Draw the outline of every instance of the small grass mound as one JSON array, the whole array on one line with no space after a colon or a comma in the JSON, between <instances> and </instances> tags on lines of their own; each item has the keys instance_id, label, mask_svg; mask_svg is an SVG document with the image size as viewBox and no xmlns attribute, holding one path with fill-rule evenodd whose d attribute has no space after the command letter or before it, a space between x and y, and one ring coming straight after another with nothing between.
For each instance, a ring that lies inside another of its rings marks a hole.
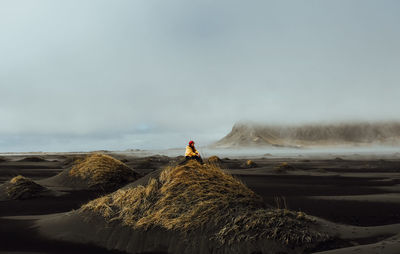
<instances>
[{"instance_id":1,"label":"small grass mound","mask_svg":"<svg viewBox=\"0 0 400 254\"><path fill-rule=\"evenodd\" d=\"M40 193L47 190L46 188L36 183L32 180L23 176L19 175L10 180L8 183L6 188L7 194L11 199L25 199L30 198L36 196Z\"/></svg>"},{"instance_id":2,"label":"small grass mound","mask_svg":"<svg viewBox=\"0 0 400 254\"><path fill-rule=\"evenodd\" d=\"M132 181L138 179L138 174L122 162L108 155L96 153L88 155L86 158L78 159L75 162L75 163L69 171L69 176L81 179L82 180L88 181L89 188L109 188L117 186L122 183Z\"/></svg>"},{"instance_id":3,"label":"small grass mound","mask_svg":"<svg viewBox=\"0 0 400 254\"><path fill-rule=\"evenodd\" d=\"M118 221L135 229L147 229L157 227L180 232L187 235L200 233L208 235L211 241L215 241L221 245L229 245L246 241L252 241L266 239L277 241L282 244L294 246L320 241L326 237L313 229L314 221L303 213L299 213L280 209L266 209L262 199L237 179L226 173L216 166L211 164L202 165L195 161L190 161L186 164L174 167L169 167L163 170L158 179L151 178L146 186L140 186L121 189L113 193L94 200L84 205L79 211L83 213L94 212L102 216L108 221Z\"/></svg>"},{"instance_id":4,"label":"small grass mound","mask_svg":"<svg viewBox=\"0 0 400 254\"><path fill-rule=\"evenodd\" d=\"M244 168L253 168L257 167L257 165L254 161L250 160L247 160L243 165Z\"/></svg>"},{"instance_id":5,"label":"small grass mound","mask_svg":"<svg viewBox=\"0 0 400 254\"><path fill-rule=\"evenodd\" d=\"M287 162L283 162L281 163L275 167L275 171L279 173L284 173L291 170L295 170L296 168L288 163Z\"/></svg>"},{"instance_id":6,"label":"small grass mound","mask_svg":"<svg viewBox=\"0 0 400 254\"><path fill-rule=\"evenodd\" d=\"M207 161L209 162L207 163L213 164L217 164L221 163L221 159L217 156L213 155L215 156L210 156Z\"/></svg>"}]
</instances>

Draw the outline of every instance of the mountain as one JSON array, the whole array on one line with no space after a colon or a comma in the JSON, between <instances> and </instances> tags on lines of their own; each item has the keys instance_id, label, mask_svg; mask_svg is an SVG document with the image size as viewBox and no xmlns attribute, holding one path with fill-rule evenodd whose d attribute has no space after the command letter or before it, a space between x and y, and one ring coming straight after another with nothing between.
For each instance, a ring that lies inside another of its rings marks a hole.
<instances>
[{"instance_id":1,"label":"mountain","mask_svg":"<svg viewBox=\"0 0 400 254\"><path fill-rule=\"evenodd\" d=\"M336 145L367 145L371 144L396 145L400 145L400 122L379 122L374 123L362 122L353 122L351 123L322 124L286 125L277 125L246 123L239 123L234 125L230 133L220 140L215 143L213 147L240 147L263 146L292 146L296 147L307 146Z\"/></svg>"}]
</instances>

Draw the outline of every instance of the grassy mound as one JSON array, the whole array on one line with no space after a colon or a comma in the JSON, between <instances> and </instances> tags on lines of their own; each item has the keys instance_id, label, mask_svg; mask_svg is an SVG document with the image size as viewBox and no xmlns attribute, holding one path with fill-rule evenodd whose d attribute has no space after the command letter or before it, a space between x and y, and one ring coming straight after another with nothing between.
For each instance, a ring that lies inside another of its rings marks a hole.
<instances>
[{"instance_id":1,"label":"grassy mound","mask_svg":"<svg viewBox=\"0 0 400 254\"><path fill-rule=\"evenodd\" d=\"M207 161L211 164L217 164L221 163L221 159L217 156L213 155L215 156L210 156Z\"/></svg>"},{"instance_id":2,"label":"grassy mound","mask_svg":"<svg viewBox=\"0 0 400 254\"><path fill-rule=\"evenodd\" d=\"M95 153L89 155L86 157L81 159L77 159L72 167L68 172L69 176L84 180L88 182L90 188L108 188L116 186L122 183L127 182L138 179L138 174L130 168L125 164L118 160L110 156L103 154Z\"/></svg>"},{"instance_id":3,"label":"grassy mound","mask_svg":"<svg viewBox=\"0 0 400 254\"><path fill-rule=\"evenodd\" d=\"M286 173L287 171L296 170L296 168L288 163L287 162L283 162L279 164L275 167L275 172L280 173Z\"/></svg>"},{"instance_id":4,"label":"grassy mound","mask_svg":"<svg viewBox=\"0 0 400 254\"><path fill-rule=\"evenodd\" d=\"M83 213L90 213L94 212L102 216L108 221L118 221L135 229L146 229L158 227L187 234L196 234L200 231L207 235L209 239L223 245L229 245L245 241L254 241L262 239L273 240L285 245L296 246L323 240L325 236L314 230L314 221L303 213L299 213L278 209L266 209L263 202L262 198L249 189L241 182L214 165L210 164L201 165L194 161L189 161L187 164L175 167L170 167L163 170L158 179L151 178L146 186L140 186L121 189L113 193L94 200L83 206L79 211Z\"/></svg>"},{"instance_id":5,"label":"grassy mound","mask_svg":"<svg viewBox=\"0 0 400 254\"><path fill-rule=\"evenodd\" d=\"M10 180L7 184L6 191L7 191L7 195L12 199L25 199L30 198L36 196L40 193L47 190L46 188L36 183L32 180L23 176L19 175Z\"/></svg>"},{"instance_id":6,"label":"grassy mound","mask_svg":"<svg viewBox=\"0 0 400 254\"><path fill-rule=\"evenodd\" d=\"M254 161L250 160L247 160L243 165L244 168L253 168L257 167L257 165Z\"/></svg>"}]
</instances>

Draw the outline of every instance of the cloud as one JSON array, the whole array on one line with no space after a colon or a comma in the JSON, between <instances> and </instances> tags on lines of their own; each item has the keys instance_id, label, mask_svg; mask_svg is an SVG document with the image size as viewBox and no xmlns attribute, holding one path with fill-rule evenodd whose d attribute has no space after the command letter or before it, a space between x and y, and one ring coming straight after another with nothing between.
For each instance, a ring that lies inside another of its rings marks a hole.
<instances>
[{"instance_id":1,"label":"cloud","mask_svg":"<svg viewBox=\"0 0 400 254\"><path fill-rule=\"evenodd\" d=\"M33 137L51 137L55 144L47 149L79 149L75 141L67 146L65 140L79 140L82 135L91 136L85 149L96 149L105 137L112 136L110 144L121 143L121 137L133 136L148 148L179 146L189 137L198 137L206 143L228 132L234 122L244 120L274 122L334 121L351 119L368 120L396 119L400 92L398 70L400 55L399 17L397 13L400 4L394 1L253 1L149 1L3 1L0 5L0 32L5 39L0 41L0 101L2 152L11 149L34 149ZM150 140L161 136L169 137L157 143ZM15 145L14 137L24 137L19 145ZM21 145L24 141L33 143L26 147ZM46 149L46 143L37 148ZM119 145L108 145L115 149Z\"/></svg>"}]
</instances>

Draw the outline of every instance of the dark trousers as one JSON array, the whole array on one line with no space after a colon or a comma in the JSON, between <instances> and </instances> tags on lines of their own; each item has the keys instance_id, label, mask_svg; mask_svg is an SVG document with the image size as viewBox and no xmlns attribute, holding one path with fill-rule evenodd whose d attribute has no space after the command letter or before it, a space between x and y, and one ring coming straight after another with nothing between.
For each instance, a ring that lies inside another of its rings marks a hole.
<instances>
[{"instance_id":1,"label":"dark trousers","mask_svg":"<svg viewBox=\"0 0 400 254\"><path fill-rule=\"evenodd\" d=\"M200 163L202 164L204 163L201 157L197 156L186 156L185 158L185 162L186 162L190 160L196 160Z\"/></svg>"}]
</instances>

